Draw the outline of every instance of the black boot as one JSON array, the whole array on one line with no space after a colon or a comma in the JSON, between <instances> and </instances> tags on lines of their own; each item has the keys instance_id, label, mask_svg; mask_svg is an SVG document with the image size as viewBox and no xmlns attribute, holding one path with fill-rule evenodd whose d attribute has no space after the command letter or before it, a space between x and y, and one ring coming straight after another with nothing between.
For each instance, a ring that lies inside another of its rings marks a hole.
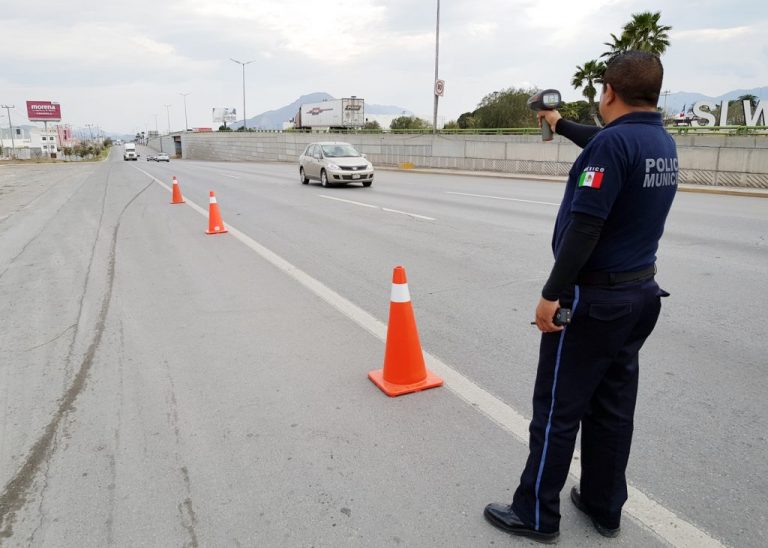
<instances>
[{"instance_id":1,"label":"black boot","mask_svg":"<svg viewBox=\"0 0 768 548\"><path fill-rule=\"evenodd\" d=\"M559 531L552 532L548 533L535 530L534 528L522 522L519 517L515 514L510 505L506 505L499 503L492 503L487 505L484 511L485 518L494 526L514 535L527 537L542 543L552 543L556 542L559 536Z\"/></svg>"},{"instance_id":2,"label":"black boot","mask_svg":"<svg viewBox=\"0 0 768 548\"><path fill-rule=\"evenodd\" d=\"M606 527L599 523L587 506L582 502L579 490L575 485L570 492L570 496L573 503L578 509L590 517L591 520L594 527L600 535L609 538L614 538L618 536L620 531L620 527L612 528Z\"/></svg>"}]
</instances>

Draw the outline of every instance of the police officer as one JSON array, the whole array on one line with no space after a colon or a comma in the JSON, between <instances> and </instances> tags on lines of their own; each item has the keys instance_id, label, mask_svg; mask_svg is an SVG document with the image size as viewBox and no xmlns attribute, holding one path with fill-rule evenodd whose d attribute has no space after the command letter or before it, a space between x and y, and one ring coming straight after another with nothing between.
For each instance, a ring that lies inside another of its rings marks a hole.
<instances>
[{"instance_id":1,"label":"police officer","mask_svg":"<svg viewBox=\"0 0 768 548\"><path fill-rule=\"evenodd\" d=\"M568 475L577 433L581 424L581 482L571 492L572 503L590 517L599 534L610 538L619 534L621 510L627 498L625 471L629 455L638 382L638 352L656 324L663 292L654 280L656 252L676 190L678 165L674 141L664 128L657 106L664 70L657 55L632 50L614 57L607 65L599 107L606 126L600 130L564 121L557 113L541 113L546 123L584 148L571 169L555 225L552 244L555 262L536 309L536 324L542 333L530 428L529 455L511 505L491 503L484 510L489 523L508 532L550 543L559 537L560 494ZM561 327L553 320L559 307L572 309L571 323Z\"/></svg>"}]
</instances>

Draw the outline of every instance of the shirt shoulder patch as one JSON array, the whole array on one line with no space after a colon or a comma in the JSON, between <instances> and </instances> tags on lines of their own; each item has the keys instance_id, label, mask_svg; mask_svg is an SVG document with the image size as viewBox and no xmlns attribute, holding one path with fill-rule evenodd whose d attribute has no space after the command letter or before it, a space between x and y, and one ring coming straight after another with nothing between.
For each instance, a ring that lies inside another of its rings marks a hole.
<instances>
[{"instance_id":1,"label":"shirt shoulder patch","mask_svg":"<svg viewBox=\"0 0 768 548\"><path fill-rule=\"evenodd\" d=\"M606 169L602 167L588 166L582 172L578 181L578 187L583 187L595 189L599 189L601 186L603 178Z\"/></svg>"}]
</instances>

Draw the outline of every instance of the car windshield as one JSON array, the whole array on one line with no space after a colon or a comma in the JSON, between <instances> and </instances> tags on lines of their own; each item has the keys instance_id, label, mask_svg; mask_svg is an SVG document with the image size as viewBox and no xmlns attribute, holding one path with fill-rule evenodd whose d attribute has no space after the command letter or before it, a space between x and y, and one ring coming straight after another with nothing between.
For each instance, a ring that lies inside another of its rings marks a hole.
<instances>
[{"instance_id":1,"label":"car windshield","mask_svg":"<svg viewBox=\"0 0 768 548\"><path fill-rule=\"evenodd\" d=\"M343 144L339 144L337 145L322 145L322 150L325 157L337 158L340 157L359 157L360 153L354 149L351 145Z\"/></svg>"}]
</instances>

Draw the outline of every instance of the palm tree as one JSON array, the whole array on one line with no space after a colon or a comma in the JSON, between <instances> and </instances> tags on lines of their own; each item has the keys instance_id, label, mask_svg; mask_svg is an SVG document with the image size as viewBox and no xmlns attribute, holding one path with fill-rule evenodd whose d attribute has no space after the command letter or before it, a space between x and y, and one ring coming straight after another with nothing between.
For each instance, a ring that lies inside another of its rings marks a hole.
<instances>
[{"instance_id":1,"label":"palm tree","mask_svg":"<svg viewBox=\"0 0 768 548\"><path fill-rule=\"evenodd\" d=\"M752 109L756 108L759 101L758 97L752 94L745 94L738 97L737 100L741 104L743 104L743 101L749 101Z\"/></svg>"},{"instance_id":2,"label":"palm tree","mask_svg":"<svg viewBox=\"0 0 768 548\"><path fill-rule=\"evenodd\" d=\"M601 57L608 57L610 58L619 53L629 50L631 45L629 41L627 36L622 33L622 35L618 37L612 33L610 35L613 42L607 42L603 44L611 48L606 52L601 55Z\"/></svg>"},{"instance_id":3,"label":"palm tree","mask_svg":"<svg viewBox=\"0 0 768 548\"><path fill-rule=\"evenodd\" d=\"M752 94L745 94L738 97L735 101L738 101L736 109L738 113L740 106L740 113L739 117L744 120L740 120L741 124L746 124L747 116L746 109L744 109L744 102L749 102L750 108L750 112L754 113L755 109L756 109L759 102L759 98ZM761 118L763 118L762 113L757 120L758 125L762 125L766 122L763 119L763 124L760 124Z\"/></svg>"},{"instance_id":4,"label":"palm tree","mask_svg":"<svg viewBox=\"0 0 768 548\"><path fill-rule=\"evenodd\" d=\"M661 12L643 12L632 15L632 20L623 27L621 36L617 38L615 35L611 34L613 42L604 43L610 48L608 52L604 53L603 57L612 57L619 53L630 50L637 50L644 51L661 56L670 45L668 33L673 27L659 24Z\"/></svg>"},{"instance_id":5,"label":"palm tree","mask_svg":"<svg viewBox=\"0 0 768 548\"><path fill-rule=\"evenodd\" d=\"M583 85L583 96L587 98L589 104L591 116L596 119L595 97L598 93L594 83L601 83L606 66L602 61L595 60L591 60L584 63L583 66L577 66L571 82L575 89L580 89Z\"/></svg>"}]
</instances>

